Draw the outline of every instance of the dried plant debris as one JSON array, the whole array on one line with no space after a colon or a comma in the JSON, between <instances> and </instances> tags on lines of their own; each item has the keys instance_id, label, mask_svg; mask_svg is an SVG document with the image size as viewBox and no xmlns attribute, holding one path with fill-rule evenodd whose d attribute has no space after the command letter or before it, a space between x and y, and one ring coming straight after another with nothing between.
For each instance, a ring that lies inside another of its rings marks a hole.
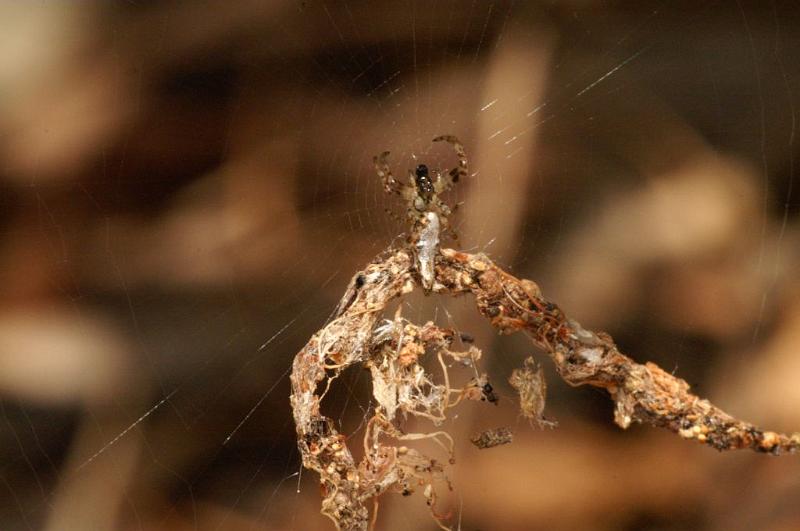
<instances>
[{"instance_id":1,"label":"dried plant debris","mask_svg":"<svg viewBox=\"0 0 800 531\"><path fill-rule=\"evenodd\" d=\"M476 373L482 352L472 344L464 352L452 348L453 341L460 336L453 330L436 326L431 321L420 326L405 319L399 309L392 319L381 319L388 303L410 291L414 285L411 274L413 263L409 253L399 250L384 255L354 276L333 320L315 334L295 359L292 374L292 407L304 466L320 473L323 495L322 511L341 529L365 529L369 523L367 503L372 500L376 515L378 496L388 491L409 495L420 489L440 527L447 529L436 507L438 489L450 488L442 463L453 463L453 440L447 432L436 428L446 420L449 410L466 400L497 401L486 374L474 378L463 388L451 386L451 366ZM320 413L320 405L332 383L344 368L358 363L370 370L376 407L370 412L363 441L364 458L356 464L344 435L337 432L332 421ZM440 446L444 460L429 457L406 445L421 440L429 440ZM400 428L401 422L410 416L429 421L433 429L423 433L407 433ZM440 371L428 372L422 364L426 356L433 356Z\"/></svg>"},{"instance_id":2,"label":"dried plant debris","mask_svg":"<svg viewBox=\"0 0 800 531\"><path fill-rule=\"evenodd\" d=\"M520 410L522 416L541 429L546 428L552 428L558 426L556 421L546 419L543 414L545 405L546 385L543 369L531 356L525 360L523 368L513 370L509 380L510 385L516 390L519 396Z\"/></svg>"},{"instance_id":3,"label":"dried plant debris","mask_svg":"<svg viewBox=\"0 0 800 531\"><path fill-rule=\"evenodd\" d=\"M489 382L488 376L485 373L470 380L469 382L462 391L461 396L466 399L476 401L485 401L498 406L499 398L494 391L494 389Z\"/></svg>"},{"instance_id":4,"label":"dried plant debris","mask_svg":"<svg viewBox=\"0 0 800 531\"><path fill-rule=\"evenodd\" d=\"M486 449L510 443L513 441L513 433L508 427L500 427L498 428L486 430L475 435L469 440L479 449Z\"/></svg>"},{"instance_id":5,"label":"dried plant debris","mask_svg":"<svg viewBox=\"0 0 800 531\"><path fill-rule=\"evenodd\" d=\"M465 400L497 404L498 400L486 374L477 372L482 352L472 344L471 337L429 322L418 325L406 320L398 310L390 320L384 317L388 304L421 287L426 293L455 296L473 294L478 311L501 333L525 332L551 359L559 375L572 386L589 385L606 390L615 404L615 422L624 429L634 422L649 423L723 451L744 448L775 454L794 452L800 447L800 436L765 431L728 415L704 399L690 393L688 384L651 363L640 364L619 352L610 335L587 331L544 297L535 282L517 279L494 264L487 256L439 248L439 234L430 232L437 226L444 231L451 210L437 197L469 172L463 148L454 136L436 137L454 145L459 165L445 174L431 173L423 164L417 167L416 176L404 185L391 176L384 154L376 158L376 168L387 190L406 199L411 230L404 246L387 250L354 275L331 320L313 336L294 359L291 376L292 390L290 398L303 465L319 474L323 499L322 511L339 529L364 530L376 523L379 496L389 491L409 495L420 489L439 528L447 529L447 518L437 510L437 489L451 489L442 461L408 446L426 439L438 444L447 464L455 464L453 438L441 427L451 410ZM348 446L348 437L338 432L333 421L321 414L321 403L340 372L354 364L370 369L376 406L370 413L363 439L364 457L357 463ZM519 396L522 415L540 427L555 425L543 416L546 388L542 368L530 357L509 379ZM481 449L511 442L513 434L504 427L481 433L471 441ZM430 422L431 430L418 433L405 433L399 424L409 416ZM475 375L463 389L451 385L450 366L470 370ZM428 372L421 362L427 356L434 356L440 371ZM470 346L462 352L451 348L456 337Z\"/></svg>"}]
</instances>

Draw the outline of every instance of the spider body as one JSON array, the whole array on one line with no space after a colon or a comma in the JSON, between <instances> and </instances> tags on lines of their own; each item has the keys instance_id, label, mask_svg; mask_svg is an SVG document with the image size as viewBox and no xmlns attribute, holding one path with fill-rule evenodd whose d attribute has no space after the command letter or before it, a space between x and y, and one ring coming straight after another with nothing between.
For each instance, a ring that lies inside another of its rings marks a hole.
<instances>
[{"instance_id":1,"label":"spider body","mask_svg":"<svg viewBox=\"0 0 800 531\"><path fill-rule=\"evenodd\" d=\"M409 178L405 183L394 176L388 164L389 151L385 151L373 159L376 171L384 186L385 192L401 196L408 206L407 216L412 223L420 223L424 218L426 212L432 212L438 215L444 228L448 228L448 218L452 210L440 199L440 195L452 188L455 183L468 174L468 163L463 146L456 136L449 135L434 137L433 142L445 141L452 145L458 157L458 165L452 169L444 171L432 170L425 164L419 164L414 171L409 171Z\"/></svg>"},{"instance_id":2,"label":"spider body","mask_svg":"<svg viewBox=\"0 0 800 531\"><path fill-rule=\"evenodd\" d=\"M421 164L417 166L415 173L415 179L416 191L419 197L422 201L422 207L425 208L432 198L435 192L434 184L430 177L428 166Z\"/></svg>"},{"instance_id":3,"label":"spider body","mask_svg":"<svg viewBox=\"0 0 800 531\"><path fill-rule=\"evenodd\" d=\"M433 262L438 251L439 235L442 230L448 230L453 239L457 239L449 225L449 217L452 212L451 208L440 199L440 194L450 190L461 177L468 175L468 163L463 146L456 136L449 135L434 137L433 142L445 141L452 145L458 158L458 166L443 172L436 170L431 171L426 164L418 164L414 171L410 171L408 180L403 182L394 177L387 161L390 152L386 151L373 158L375 169L384 186L385 192L401 196L407 205L406 215L412 226L408 241L416 248L417 268L422 279L423 287L428 290L432 289L433 281Z\"/></svg>"}]
</instances>

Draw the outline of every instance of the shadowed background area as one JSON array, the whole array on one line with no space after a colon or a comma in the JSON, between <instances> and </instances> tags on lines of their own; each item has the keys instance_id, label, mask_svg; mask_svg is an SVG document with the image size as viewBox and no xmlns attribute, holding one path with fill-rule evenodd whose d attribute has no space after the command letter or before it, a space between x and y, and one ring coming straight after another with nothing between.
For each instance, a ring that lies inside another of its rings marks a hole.
<instances>
[{"instance_id":1,"label":"shadowed background area","mask_svg":"<svg viewBox=\"0 0 800 531\"><path fill-rule=\"evenodd\" d=\"M634 360L657 362L735 416L778 431L800 432L800 197L795 176L800 60L800 11L794 2L605 2L577 0L539 2L183 1L108 3L4 3L0 9L0 528L4 530L328 530L315 475L300 471L288 401L288 372L294 355L330 315L353 273L402 233L403 206L383 193L371 157L387 149L398 177L421 161L436 169L455 165L454 152L429 140L440 134L456 134L465 145L472 175L449 194L461 248L485 251L516 275L536 280L545 294L588 328L608 331ZM419 324L430 318L474 335L501 397L499 406L465 404L445 427L457 439L456 464L449 468L451 525L464 529L785 530L800 528L800 466L798 458L719 453L652 428L616 429L610 403L601 392L563 385L542 356L550 386L546 414L560 421L556 430L538 431L521 422L507 377L534 349L524 337L497 337L467 301L419 297L404 311ZM371 398L368 374L353 369L340 378L325 401L326 413L357 439ZM378 529L435 529L422 496L382 498ZM469 444L469 434L501 424L516 428L514 443L480 452Z\"/></svg>"}]
</instances>

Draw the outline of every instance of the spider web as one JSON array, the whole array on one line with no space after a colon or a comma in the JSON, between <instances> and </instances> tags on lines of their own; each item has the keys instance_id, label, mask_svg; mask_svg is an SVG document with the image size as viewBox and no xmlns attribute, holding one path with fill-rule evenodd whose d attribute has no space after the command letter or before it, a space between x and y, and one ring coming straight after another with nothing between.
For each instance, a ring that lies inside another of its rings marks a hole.
<instances>
[{"instance_id":1,"label":"spider web","mask_svg":"<svg viewBox=\"0 0 800 531\"><path fill-rule=\"evenodd\" d=\"M177 2L4 7L0 81L6 89L2 173L6 307L0 320L2 446L0 524L1 529L329 529L319 510L317 478L301 471L288 402L288 376L294 355L329 318L353 273L403 233L404 206L383 193L371 161L385 149L398 178L420 162L442 171L457 164L451 148L430 143L437 134L456 134L465 145L472 175L447 194L461 248L486 252L517 275L537 280L547 294L590 328L610 330L625 351L675 371L738 415L788 431L797 430L797 327L798 202L794 182L796 142L797 10L789 1L764 5L644 2L625 7L588 2L416 1L383 4L321 1L264 3L244 1L190 5ZM750 456L721 473L714 455L651 431L609 432L611 413L604 398L584 389L567 389L550 373L550 409L561 429L536 433L520 422L505 378L532 350L523 338L494 338L464 302L415 297L404 306L404 316L420 324L430 319L476 336L501 395L501 407L461 411L447 428L461 435L450 477L455 489L448 500L453 528L734 528L748 514L750 529L797 521L798 466L784 461L781 471ZM368 376L355 369L340 377L324 404L343 432L358 440L371 404ZM378 528L405 529L433 526L421 498L385 497ZM482 453L469 446L467 434L500 423L517 429L515 443ZM709 484L721 492L717 505L704 500ZM760 499L743 495L737 484L761 490ZM688 476L674 472L686 460L698 473Z\"/></svg>"}]
</instances>

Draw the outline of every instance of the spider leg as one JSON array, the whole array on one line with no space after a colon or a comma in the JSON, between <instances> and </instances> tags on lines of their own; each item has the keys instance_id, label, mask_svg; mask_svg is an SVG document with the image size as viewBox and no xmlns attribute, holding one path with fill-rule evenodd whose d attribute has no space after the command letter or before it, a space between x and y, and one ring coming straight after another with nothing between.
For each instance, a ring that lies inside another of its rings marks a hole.
<instances>
[{"instance_id":1,"label":"spider leg","mask_svg":"<svg viewBox=\"0 0 800 531\"><path fill-rule=\"evenodd\" d=\"M440 220L442 232L446 232L449 237L457 244L459 243L459 238L458 234L455 230L450 224L448 219L444 218L443 220Z\"/></svg>"},{"instance_id":2,"label":"spider leg","mask_svg":"<svg viewBox=\"0 0 800 531\"><path fill-rule=\"evenodd\" d=\"M459 243L458 234L454 228L450 224L450 220L448 219L444 227L448 231L449 235L453 240L454 242ZM464 204L463 200L461 203L457 203L451 207L447 215L451 216L457 212L459 207Z\"/></svg>"},{"instance_id":3,"label":"spider leg","mask_svg":"<svg viewBox=\"0 0 800 531\"><path fill-rule=\"evenodd\" d=\"M456 183L463 177L467 177L469 172L468 162L464 148L458 138L452 135L442 135L436 137L432 140L433 142L446 141L452 145L458 157L459 165L448 172L451 183ZM445 190L450 188L452 184L444 188Z\"/></svg>"},{"instance_id":4,"label":"spider leg","mask_svg":"<svg viewBox=\"0 0 800 531\"><path fill-rule=\"evenodd\" d=\"M402 184L399 193L408 206L409 210L421 210L425 205L419 203L423 200L419 196L416 186L414 184L414 174L409 170L408 180L407 183Z\"/></svg>"},{"instance_id":5,"label":"spider leg","mask_svg":"<svg viewBox=\"0 0 800 531\"><path fill-rule=\"evenodd\" d=\"M455 203L452 207L448 207L449 209L448 213L448 217L455 213L459 210L460 206L464 204L464 202ZM458 235L453 228L448 225L451 237L457 242L459 241Z\"/></svg>"},{"instance_id":6,"label":"spider leg","mask_svg":"<svg viewBox=\"0 0 800 531\"><path fill-rule=\"evenodd\" d=\"M395 179L388 164L387 159L390 152L386 151L377 156L373 157L373 161L376 172L382 182L387 193L395 193L402 196L404 185Z\"/></svg>"}]
</instances>

